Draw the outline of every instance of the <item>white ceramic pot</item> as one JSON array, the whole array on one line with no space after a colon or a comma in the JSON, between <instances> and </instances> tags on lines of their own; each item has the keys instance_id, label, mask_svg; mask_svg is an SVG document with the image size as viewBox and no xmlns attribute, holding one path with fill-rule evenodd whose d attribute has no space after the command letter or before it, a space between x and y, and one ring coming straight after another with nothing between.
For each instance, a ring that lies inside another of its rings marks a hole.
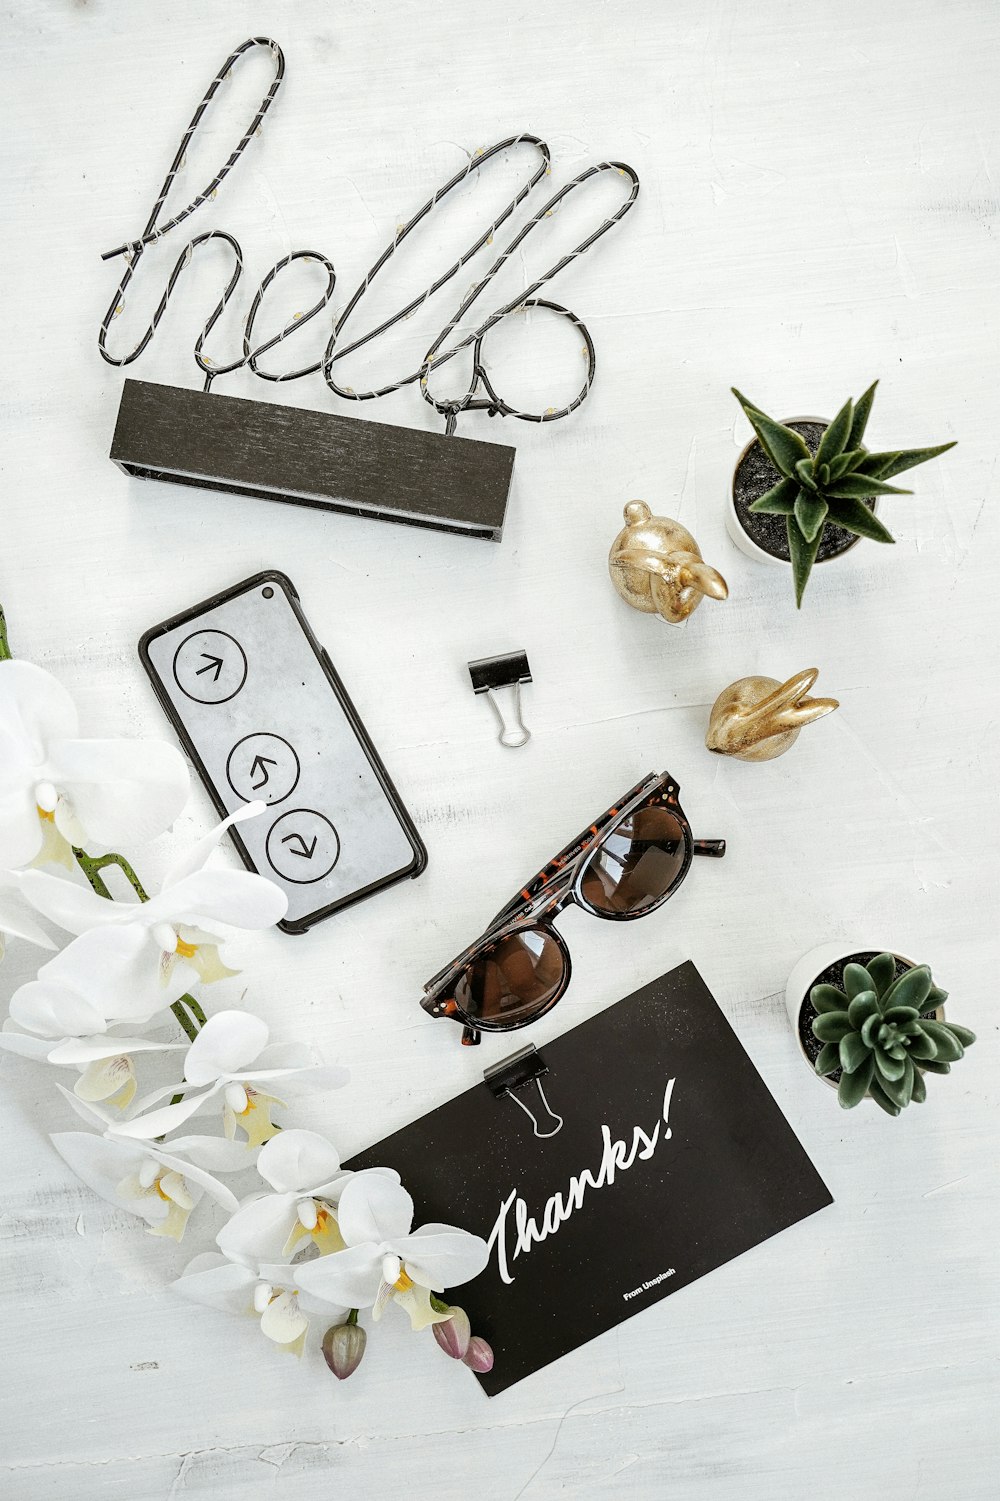
<instances>
[{"instance_id":1,"label":"white ceramic pot","mask_svg":"<svg viewBox=\"0 0 1000 1501\"><path fill-rule=\"evenodd\" d=\"M804 1059L811 1072L830 1087L838 1087L828 1076L815 1075L813 1063L805 1049L800 1032L799 1017L812 986L829 966L855 953L873 951L873 945L869 942L860 941L853 943L843 940L823 944L810 951L796 963L789 977L785 991L786 1008L794 1036ZM913 968L916 962L895 949L882 947L874 952L891 952L896 959ZM943 1007L938 1009L938 1015L943 1018Z\"/></svg>"},{"instance_id":2,"label":"white ceramic pot","mask_svg":"<svg viewBox=\"0 0 1000 1501\"><path fill-rule=\"evenodd\" d=\"M741 524L736 508L734 496L736 476L743 459L754 443L759 441L755 434L744 447L735 465L728 492L726 514L726 528L731 540L747 556L756 561L781 568L790 568L790 562L779 558L762 548L752 539ZM815 566L835 562L847 555L862 538L856 538L851 544L832 557L816 560ZM785 418L786 424L795 422L814 423L828 425L829 419L814 417ZM874 501L874 513L878 512L878 500Z\"/></svg>"}]
</instances>

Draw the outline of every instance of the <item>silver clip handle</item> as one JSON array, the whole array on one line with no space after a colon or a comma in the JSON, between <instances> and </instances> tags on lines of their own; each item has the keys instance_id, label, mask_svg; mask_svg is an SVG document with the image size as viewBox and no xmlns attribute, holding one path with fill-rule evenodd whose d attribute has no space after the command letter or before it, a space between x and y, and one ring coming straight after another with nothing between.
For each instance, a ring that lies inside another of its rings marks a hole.
<instances>
[{"instance_id":1,"label":"silver clip handle","mask_svg":"<svg viewBox=\"0 0 1000 1501\"><path fill-rule=\"evenodd\" d=\"M521 702L521 684L519 680L513 684L513 711L510 725L506 720L492 689L484 690L500 728L498 739L500 744L507 748L520 748L530 740L531 734L523 722Z\"/></svg>"}]
</instances>

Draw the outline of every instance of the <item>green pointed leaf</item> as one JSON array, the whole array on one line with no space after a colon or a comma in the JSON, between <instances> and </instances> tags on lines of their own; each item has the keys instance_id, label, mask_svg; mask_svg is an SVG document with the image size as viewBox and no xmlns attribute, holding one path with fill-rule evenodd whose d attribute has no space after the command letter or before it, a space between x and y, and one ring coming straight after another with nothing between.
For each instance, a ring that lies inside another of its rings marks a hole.
<instances>
[{"instance_id":1,"label":"green pointed leaf","mask_svg":"<svg viewBox=\"0 0 1000 1501\"><path fill-rule=\"evenodd\" d=\"M940 1074L946 1074L950 1073L950 1064L939 1059L922 1061L921 1066L924 1070Z\"/></svg>"},{"instance_id":2,"label":"green pointed leaf","mask_svg":"<svg viewBox=\"0 0 1000 1501\"><path fill-rule=\"evenodd\" d=\"M817 1016L812 1022L812 1031L817 1038L824 1042L834 1042L839 1043L840 1039L853 1030L849 1021L847 1013L842 1011L822 1014Z\"/></svg>"},{"instance_id":3,"label":"green pointed leaf","mask_svg":"<svg viewBox=\"0 0 1000 1501\"><path fill-rule=\"evenodd\" d=\"M864 454L864 449L853 449L840 454L829 466L829 482L833 482L845 474L853 471Z\"/></svg>"},{"instance_id":4,"label":"green pointed leaf","mask_svg":"<svg viewBox=\"0 0 1000 1501\"><path fill-rule=\"evenodd\" d=\"M809 491L816 492L818 487L814 474L813 459L800 459L795 466L795 475L799 483Z\"/></svg>"},{"instance_id":5,"label":"green pointed leaf","mask_svg":"<svg viewBox=\"0 0 1000 1501\"><path fill-rule=\"evenodd\" d=\"M792 513L799 490L797 480L784 478L753 502L748 509L752 512L770 514L781 514L788 515Z\"/></svg>"},{"instance_id":6,"label":"green pointed leaf","mask_svg":"<svg viewBox=\"0 0 1000 1501\"><path fill-rule=\"evenodd\" d=\"M892 1101L879 1084L877 1078L873 1078L869 1088L869 1096L889 1115L897 1117L900 1113L900 1107Z\"/></svg>"},{"instance_id":7,"label":"green pointed leaf","mask_svg":"<svg viewBox=\"0 0 1000 1501\"><path fill-rule=\"evenodd\" d=\"M839 1054L841 1066L846 1072L853 1073L864 1063L872 1058L872 1051L863 1041L859 1033L855 1031L845 1035L839 1042Z\"/></svg>"},{"instance_id":8,"label":"green pointed leaf","mask_svg":"<svg viewBox=\"0 0 1000 1501\"><path fill-rule=\"evenodd\" d=\"M920 965L912 968L901 975L890 987L881 1000L882 1013L885 1017L891 1008L899 1006L914 1008L919 1015L932 985L930 968L926 965Z\"/></svg>"},{"instance_id":9,"label":"green pointed leaf","mask_svg":"<svg viewBox=\"0 0 1000 1501\"><path fill-rule=\"evenodd\" d=\"M869 1054L864 1062L853 1072L844 1072L838 1084L838 1099L841 1106L846 1109L855 1108L867 1095L874 1073L874 1061Z\"/></svg>"},{"instance_id":10,"label":"green pointed leaf","mask_svg":"<svg viewBox=\"0 0 1000 1501\"><path fill-rule=\"evenodd\" d=\"M809 997L811 1003L816 1011L821 1012L847 1011L848 997L841 991L830 984L819 984L812 987Z\"/></svg>"},{"instance_id":11,"label":"green pointed leaf","mask_svg":"<svg viewBox=\"0 0 1000 1501\"><path fill-rule=\"evenodd\" d=\"M822 527L813 540L809 541L804 537L793 515L785 518L797 607L800 608L805 589L818 551L822 534Z\"/></svg>"},{"instance_id":12,"label":"green pointed leaf","mask_svg":"<svg viewBox=\"0 0 1000 1501\"><path fill-rule=\"evenodd\" d=\"M851 962L845 966L843 978L845 991L848 997L852 999L864 993L873 991L873 984L869 973L866 967L860 964Z\"/></svg>"},{"instance_id":13,"label":"green pointed leaf","mask_svg":"<svg viewBox=\"0 0 1000 1501\"><path fill-rule=\"evenodd\" d=\"M831 477L829 464L824 462L823 464L814 464L814 472L817 483L820 490L825 485L829 483Z\"/></svg>"},{"instance_id":14,"label":"green pointed leaf","mask_svg":"<svg viewBox=\"0 0 1000 1501\"><path fill-rule=\"evenodd\" d=\"M839 1048L838 1043L828 1042L823 1045L815 1061L815 1071L822 1076L828 1075L840 1067Z\"/></svg>"},{"instance_id":15,"label":"green pointed leaf","mask_svg":"<svg viewBox=\"0 0 1000 1501\"><path fill-rule=\"evenodd\" d=\"M816 463L829 462L841 454L852 430L854 409L852 400L848 400L828 426L824 433L816 453Z\"/></svg>"},{"instance_id":16,"label":"green pointed leaf","mask_svg":"<svg viewBox=\"0 0 1000 1501\"><path fill-rule=\"evenodd\" d=\"M914 1074L911 1102L916 1103L923 1103L926 1098L926 1084L920 1068L916 1068Z\"/></svg>"},{"instance_id":17,"label":"green pointed leaf","mask_svg":"<svg viewBox=\"0 0 1000 1501\"><path fill-rule=\"evenodd\" d=\"M859 448L862 442L878 384L877 379L863 394L858 400L854 407L851 429L845 444L845 448L853 450Z\"/></svg>"},{"instance_id":18,"label":"green pointed leaf","mask_svg":"<svg viewBox=\"0 0 1000 1501\"><path fill-rule=\"evenodd\" d=\"M794 475L796 462L811 458L810 450L800 434L769 417L745 398L735 387L731 389L740 403L764 450L780 473L789 477Z\"/></svg>"},{"instance_id":19,"label":"green pointed leaf","mask_svg":"<svg viewBox=\"0 0 1000 1501\"><path fill-rule=\"evenodd\" d=\"M938 1024L945 1026L952 1034L963 1048L967 1048L976 1042L976 1034L969 1029L952 1022L948 1021Z\"/></svg>"},{"instance_id":20,"label":"green pointed leaf","mask_svg":"<svg viewBox=\"0 0 1000 1501\"><path fill-rule=\"evenodd\" d=\"M912 1093L915 1071L911 1059L907 1058L902 1066L902 1072L898 1078L891 1078L882 1074L879 1081L882 1088L890 1100L901 1108L905 1108L909 1104Z\"/></svg>"},{"instance_id":21,"label":"green pointed leaf","mask_svg":"<svg viewBox=\"0 0 1000 1501\"><path fill-rule=\"evenodd\" d=\"M895 959L891 954L883 953L871 960L865 967L877 994L880 998L885 993L895 976Z\"/></svg>"},{"instance_id":22,"label":"green pointed leaf","mask_svg":"<svg viewBox=\"0 0 1000 1501\"><path fill-rule=\"evenodd\" d=\"M838 499L831 499L828 521L836 524L857 535L882 543L893 543L895 539L885 526L860 500Z\"/></svg>"},{"instance_id":23,"label":"green pointed leaf","mask_svg":"<svg viewBox=\"0 0 1000 1501\"><path fill-rule=\"evenodd\" d=\"M875 1062L879 1077L882 1082L890 1081L894 1082L899 1080L904 1074L904 1064L902 1060L894 1057L877 1042L874 1049Z\"/></svg>"},{"instance_id":24,"label":"green pointed leaf","mask_svg":"<svg viewBox=\"0 0 1000 1501\"><path fill-rule=\"evenodd\" d=\"M945 1024L927 1020L923 1025L925 1034L931 1037L937 1046L937 1060L943 1062L952 1063L960 1060L964 1055L964 1047Z\"/></svg>"},{"instance_id":25,"label":"green pointed leaf","mask_svg":"<svg viewBox=\"0 0 1000 1501\"><path fill-rule=\"evenodd\" d=\"M859 466L861 472L879 479L887 479L930 460L956 446L956 441L941 445L917 449L867 454Z\"/></svg>"},{"instance_id":26,"label":"green pointed leaf","mask_svg":"<svg viewBox=\"0 0 1000 1501\"><path fill-rule=\"evenodd\" d=\"M862 992L851 1000L848 1009L849 1019L854 1027L860 1031L866 1021L874 1017L880 1018L880 1012L878 1002L874 992L870 990Z\"/></svg>"},{"instance_id":27,"label":"green pointed leaf","mask_svg":"<svg viewBox=\"0 0 1000 1501\"><path fill-rule=\"evenodd\" d=\"M914 1038L910 1045L910 1053L914 1059L922 1061L936 1058L938 1051L937 1044L931 1036L922 1029L920 1034Z\"/></svg>"},{"instance_id":28,"label":"green pointed leaf","mask_svg":"<svg viewBox=\"0 0 1000 1501\"><path fill-rule=\"evenodd\" d=\"M909 1037L923 1036L923 1030L921 1020L913 1020L906 1022L896 1022L897 1028L903 1035Z\"/></svg>"},{"instance_id":29,"label":"green pointed leaf","mask_svg":"<svg viewBox=\"0 0 1000 1501\"><path fill-rule=\"evenodd\" d=\"M943 1005L948 998L948 992L933 984L924 1007L925 1012Z\"/></svg>"},{"instance_id":30,"label":"green pointed leaf","mask_svg":"<svg viewBox=\"0 0 1000 1501\"><path fill-rule=\"evenodd\" d=\"M829 487L828 494L829 498L860 499L891 494L910 494L914 492L889 485L878 479L855 471L841 477Z\"/></svg>"},{"instance_id":31,"label":"green pointed leaf","mask_svg":"<svg viewBox=\"0 0 1000 1501\"><path fill-rule=\"evenodd\" d=\"M801 490L796 500L794 508L794 516L796 523L808 543L815 541L825 522L828 510L827 502L814 493Z\"/></svg>"}]
</instances>

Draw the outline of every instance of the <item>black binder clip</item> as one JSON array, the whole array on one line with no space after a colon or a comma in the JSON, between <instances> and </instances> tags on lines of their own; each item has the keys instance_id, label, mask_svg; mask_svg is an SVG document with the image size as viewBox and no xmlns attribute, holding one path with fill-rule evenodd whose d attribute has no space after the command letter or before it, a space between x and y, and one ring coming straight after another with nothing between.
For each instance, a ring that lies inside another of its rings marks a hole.
<instances>
[{"instance_id":1,"label":"black binder clip","mask_svg":"<svg viewBox=\"0 0 1000 1501\"><path fill-rule=\"evenodd\" d=\"M521 707L521 685L532 681L526 653L522 650L468 662L468 666L474 694L486 694L500 727L499 742L507 748L520 748L531 739L530 733L523 722ZM508 724L494 695L494 690L510 686L514 688L513 724Z\"/></svg>"},{"instance_id":2,"label":"black binder clip","mask_svg":"<svg viewBox=\"0 0 1000 1501\"><path fill-rule=\"evenodd\" d=\"M542 1087L541 1079L548 1071L547 1066L533 1044L529 1044L484 1071L484 1080L496 1099L507 1097L527 1115L532 1124L534 1136L546 1139L558 1133L565 1122L551 1109ZM514 1093L534 1083L549 1120L555 1123L550 1129L542 1130L534 1112Z\"/></svg>"}]
</instances>

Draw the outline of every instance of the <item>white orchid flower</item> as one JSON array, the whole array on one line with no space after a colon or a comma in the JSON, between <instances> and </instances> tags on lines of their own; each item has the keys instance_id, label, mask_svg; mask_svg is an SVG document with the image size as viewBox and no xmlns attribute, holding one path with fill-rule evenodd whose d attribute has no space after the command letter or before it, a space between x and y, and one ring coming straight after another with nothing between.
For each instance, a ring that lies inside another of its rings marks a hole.
<instances>
[{"instance_id":1,"label":"white orchid flower","mask_svg":"<svg viewBox=\"0 0 1000 1501\"><path fill-rule=\"evenodd\" d=\"M307 1063L289 1064L287 1058L302 1056L302 1049L268 1046L269 1032L266 1022L244 1011L227 1010L210 1017L189 1047L185 1058L183 1082L162 1088L142 1101L135 1109L142 1112L120 1128L123 1133L139 1138L156 1138L177 1127L215 1098L222 1104L226 1138L233 1139L238 1128L245 1132L249 1146L258 1147L279 1131L270 1118L272 1108L287 1103L259 1087L278 1080L284 1093L305 1088L336 1087L348 1081L347 1069ZM156 1109L149 1109L157 1100L183 1092L186 1098Z\"/></svg>"},{"instance_id":2,"label":"white orchid flower","mask_svg":"<svg viewBox=\"0 0 1000 1501\"><path fill-rule=\"evenodd\" d=\"M54 950L56 945L36 920L34 912L24 897L17 880L6 871L0 870L0 960L4 958L6 939L10 937L23 939L43 948Z\"/></svg>"},{"instance_id":3,"label":"white orchid flower","mask_svg":"<svg viewBox=\"0 0 1000 1501\"><path fill-rule=\"evenodd\" d=\"M274 1192L254 1195L243 1203L217 1236L217 1243L224 1254L234 1259L273 1261L293 1255L303 1240L311 1240L323 1254L344 1249L335 1212L345 1186L357 1175L341 1167L338 1152L323 1136L309 1130L289 1129L274 1135L260 1151L256 1164L257 1171ZM391 1169L370 1169L397 1184L400 1176Z\"/></svg>"},{"instance_id":4,"label":"white orchid flower","mask_svg":"<svg viewBox=\"0 0 1000 1501\"><path fill-rule=\"evenodd\" d=\"M378 1321L388 1301L396 1301L409 1315L414 1330L451 1318L451 1309L440 1313L431 1307L431 1294L470 1280L485 1268L489 1254L486 1240L447 1224L429 1224L411 1231L414 1204L406 1190L389 1178L369 1172L357 1174L342 1190L337 1211L338 1227L346 1248L302 1264L295 1269L297 1285L311 1295L352 1308L373 1307L373 1317Z\"/></svg>"},{"instance_id":5,"label":"white orchid flower","mask_svg":"<svg viewBox=\"0 0 1000 1501\"><path fill-rule=\"evenodd\" d=\"M102 1131L100 1136L89 1132L54 1133L49 1139L69 1166L98 1196L146 1221L149 1233L181 1240L191 1212L206 1192L229 1212L237 1207L236 1197L213 1173L245 1170L253 1161L247 1148L219 1137L180 1137L166 1146L123 1138L108 1115L97 1105L84 1103L57 1084L58 1089L79 1113Z\"/></svg>"},{"instance_id":6,"label":"white orchid flower","mask_svg":"<svg viewBox=\"0 0 1000 1501\"><path fill-rule=\"evenodd\" d=\"M43 1037L22 1031L8 1020L0 1031L0 1048L20 1056L61 1067L76 1069L79 1076L73 1086L77 1098L125 1109L132 1101L138 1087L133 1055L138 1053L180 1050L185 1044L155 1042L140 1037L115 1034L76 1036Z\"/></svg>"},{"instance_id":7,"label":"white orchid flower","mask_svg":"<svg viewBox=\"0 0 1000 1501\"><path fill-rule=\"evenodd\" d=\"M330 1309L329 1304L305 1294L295 1285L291 1267L233 1262L221 1254L208 1252L195 1257L171 1287L183 1296L202 1305L258 1318L262 1335L295 1355L301 1355L309 1323L306 1313L320 1313L336 1321L345 1317L345 1309Z\"/></svg>"},{"instance_id":8,"label":"white orchid flower","mask_svg":"<svg viewBox=\"0 0 1000 1501\"><path fill-rule=\"evenodd\" d=\"M221 964L218 948L238 930L264 929L280 921L287 909L287 895L275 884L254 872L203 868L228 826L263 812L264 804L255 801L227 818L192 848L167 873L160 893L141 903L121 903L101 897L87 887L37 871L23 872L17 880L22 893L37 911L77 937L38 973L38 981L68 986L89 997L104 1015L139 1025L176 1000L200 980L207 983L235 973Z\"/></svg>"},{"instance_id":9,"label":"white orchid flower","mask_svg":"<svg viewBox=\"0 0 1000 1501\"><path fill-rule=\"evenodd\" d=\"M69 694L48 672L26 661L0 660L0 762L5 774L0 803L0 868L14 869L36 862L56 861L72 867L72 846L114 847L124 842L150 840L167 829L185 805L190 784L186 764L178 749L160 740L80 739L77 711Z\"/></svg>"}]
</instances>

